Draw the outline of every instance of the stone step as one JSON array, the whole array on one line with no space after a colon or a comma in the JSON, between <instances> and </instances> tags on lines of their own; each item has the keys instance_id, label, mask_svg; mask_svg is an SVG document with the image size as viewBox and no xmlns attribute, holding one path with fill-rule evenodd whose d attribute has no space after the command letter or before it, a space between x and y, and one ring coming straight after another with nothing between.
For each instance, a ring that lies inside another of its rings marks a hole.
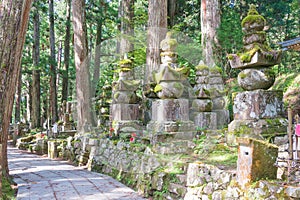
<instances>
[{"instance_id":1,"label":"stone step","mask_svg":"<svg viewBox=\"0 0 300 200\"><path fill-rule=\"evenodd\" d=\"M156 142L155 143L159 142L166 143L175 141L188 140L193 140L191 139L195 138L196 132L194 131L191 131L187 132L174 132L160 133L152 135L152 141Z\"/></svg>"}]
</instances>

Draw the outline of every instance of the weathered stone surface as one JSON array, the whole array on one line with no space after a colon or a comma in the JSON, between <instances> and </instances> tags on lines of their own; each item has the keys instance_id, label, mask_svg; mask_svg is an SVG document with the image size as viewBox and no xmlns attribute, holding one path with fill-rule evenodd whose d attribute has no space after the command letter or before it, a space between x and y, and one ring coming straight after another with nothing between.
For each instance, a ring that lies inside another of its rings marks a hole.
<instances>
[{"instance_id":1,"label":"weathered stone surface","mask_svg":"<svg viewBox=\"0 0 300 200\"><path fill-rule=\"evenodd\" d=\"M199 174L200 168L199 164L195 163L191 163L188 165L187 172L187 186L197 186L202 185L206 183L204 178L203 180L203 177L200 177Z\"/></svg>"},{"instance_id":2,"label":"weathered stone surface","mask_svg":"<svg viewBox=\"0 0 300 200\"><path fill-rule=\"evenodd\" d=\"M115 91L113 94L113 100L116 104L117 103L132 104L137 102L137 96L134 92L130 91Z\"/></svg>"},{"instance_id":3,"label":"weathered stone surface","mask_svg":"<svg viewBox=\"0 0 300 200\"><path fill-rule=\"evenodd\" d=\"M273 164L275 164L278 153L278 147L274 145L261 140L259 140L248 138L238 138L239 147L238 148L237 174L237 181L243 188L248 182L254 181L265 178L276 179L277 173L277 167Z\"/></svg>"},{"instance_id":4,"label":"weathered stone surface","mask_svg":"<svg viewBox=\"0 0 300 200\"><path fill-rule=\"evenodd\" d=\"M234 103L233 107L234 117L235 120L239 120L260 119L266 119L279 118L284 116L284 110L282 98L282 91L271 91L257 90L255 91L249 91L237 93L234 94L233 103Z\"/></svg>"},{"instance_id":5,"label":"weathered stone surface","mask_svg":"<svg viewBox=\"0 0 300 200\"><path fill-rule=\"evenodd\" d=\"M122 79L118 81L114 87L115 90L124 91L136 91L138 88L140 84L140 80L122 80Z\"/></svg>"},{"instance_id":6,"label":"weathered stone surface","mask_svg":"<svg viewBox=\"0 0 300 200\"><path fill-rule=\"evenodd\" d=\"M112 109L111 114L112 112L112 118L117 121L126 120L138 120L139 116L139 105L137 104L112 104L111 109Z\"/></svg>"},{"instance_id":7,"label":"weathered stone surface","mask_svg":"<svg viewBox=\"0 0 300 200\"><path fill-rule=\"evenodd\" d=\"M222 128L228 124L230 120L229 113L229 111L224 109L225 110L213 110L212 112L216 114L217 118L217 126L218 128Z\"/></svg>"},{"instance_id":8,"label":"weathered stone surface","mask_svg":"<svg viewBox=\"0 0 300 200\"><path fill-rule=\"evenodd\" d=\"M195 138L196 132L188 131L183 131L185 132L179 131L174 132L161 132L152 134L151 141L156 141L151 143L163 142L163 143L176 141L181 140L193 140L191 139Z\"/></svg>"},{"instance_id":9,"label":"weathered stone surface","mask_svg":"<svg viewBox=\"0 0 300 200\"><path fill-rule=\"evenodd\" d=\"M209 77L207 76L197 76L196 79L195 83L196 82L198 84L208 84L209 82Z\"/></svg>"},{"instance_id":10,"label":"weathered stone surface","mask_svg":"<svg viewBox=\"0 0 300 200\"><path fill-rule=\"evenodd\" d=\"M208 112L212 111L213 105L212 101L210 100L212 99L195 99L194 101L193 99L192 105L192 109L196 112Z\"/></svg>"},{"instance_id":11,"label":"weathered stone surface","mask_svg":"<svg viewBox=\"0 0 300 200\"><path fill-rule=\"evenodd\" d=\"M243 43L246 45L254 43L263 43L266 39L266 33L264 32L255 32L257 33L248 34L244 35L243 39Z\"/></svg>"},{"instance_id":12,"label":"weathered stone surface","mask_svg":"<svg viewBox=\"0 0 300 200\"><path fill-rule=\"evenodd\" d=\"M272 51L267 54L263 54L262 52L256 52L251 59L251 61L249 62L242 62L239 56L234 54L232 54L232 59L229 60L232 68L241 69L258 67L263 66L272 66L277 64L280 63L281 59L281 52L278 52ZM271 55L269 56L266 55ZM272 55L274 56L271 56Z\"/></svg>"},{"instance_id":13,"label":"weathered stone surface","mask_svg":"<svg viewBox=\"0 0 300 200\"><path fill-rule=\"evenodd\" d=\"M249 120L234 120L228 125L228 129L227 142L233 144L235 143L235 138L238 137L249 137L259 139L263 139L265 135L265 137L267 137L284 134L286 133L287 124L288 124L286 119L284 118L277 118L275 119L271 119Z\"/></svg>"},{"instance_id":14,"label":"weathered stone surface","mask_svg":"<svg viewBox=\"0 0 300 200\"><path fill-rule=\"evenodd\" d=\"M189 103L188 99L165 99L163 100L156 100L152 102L152 121L162 122L169 121L189 121Z\"/></svg>"},{"instance_id":15,"label":"weathered stone surface","mask_svg":"<svg viewBox=\"0 0 300 200\"><path fill-rule=\"evenodd\" d=\"M221 76L218 76L214 77L210 77L209 80L209 84L223 84L224 82L222 77Z\"/></svg>"},{"instance_id":16,"label":"weathered stone surface","mask_svg":"<svg viewBox=\"0 0 300 200\"><path fill-rule=\"evenodd\" d=\"M182 83L177 81L161 81L159 84L159 85L161 88L161 89L158 93L157 91L157 96L162 99L169 99L178 98L182 96L184 89L184 87Z\"/></svg>"},{"instance_id":17,"label":"weathered stone surface","mask_svg":"<svg viewBox=\"0 0 300 200\"><path fill-rule=\"evenodd\" d=\"M203 128L213 130L217 129L217 114L213 112L203 112L199 113L195 113L194 119L194 123L196 127Z\"/></svg>"},{"instance_id":18,"label":"weathered stone surface","mask_svg":"<svg viewBox=\"0 0 300 200\"><path fill-rule=\"evenodd\" d=\"M273 69L265 68L260 68L258 69L254 68L252 69L244 69L243 71L239 73L238 78L238 84L245 90L250 90L264 89L266 90L270 88L273 84L275 80L275 73L271 70Z\"/></svg>"},{"instance_id":19,"label":"weathered stone surface","mask_svg":"<svg viewBox=\"0 0 300 200\"><path fill-rule=\"evenodd\" d=\"M220 110L224 109L226 103L224 97L216 97L218 98L214 98L213 101L213 105L212 110Z\"/></svg>"}]
</instances>

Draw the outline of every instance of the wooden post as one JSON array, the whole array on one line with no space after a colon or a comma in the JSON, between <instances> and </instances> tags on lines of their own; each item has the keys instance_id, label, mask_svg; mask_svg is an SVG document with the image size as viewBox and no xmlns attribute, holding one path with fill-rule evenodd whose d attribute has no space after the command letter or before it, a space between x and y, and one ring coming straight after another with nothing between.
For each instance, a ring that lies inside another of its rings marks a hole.
<instances>
[{"instance_id":1,"label":"wooden post","mask_svg":"<svg viewBox=\"0 0 300 200\"><path fill-rule=\"evenodd\" d=\"M292 124L293 126L292 119L293 119L292 116L292 110L289 106L288 109L288 130L289 146L289 152L288 169L288 181L290 181L290 177L292 169L291 170L293 159L293 139Z\"/></svg>"}]
</instances>

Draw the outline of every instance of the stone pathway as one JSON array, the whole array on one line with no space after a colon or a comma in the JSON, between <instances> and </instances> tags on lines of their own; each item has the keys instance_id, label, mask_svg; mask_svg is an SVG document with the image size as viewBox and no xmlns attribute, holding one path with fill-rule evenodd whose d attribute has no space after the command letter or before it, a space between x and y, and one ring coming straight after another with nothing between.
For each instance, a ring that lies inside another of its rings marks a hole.
<instances>
[{"instance_id":1,"label":"stone pathway","mask_svg":"<svg viewBox=\"0 0 300 200\"><path fill-rule=\"evenodd\" d=\"M8 147L8 158L10 173L14 178L14 180L18 185L17 199L20 200L86 200L142 200L144 199L134 191L110 177L99 173L91 172L79 167L75 167L69 164L65 161L56 161L40 156L20 151L17 149L12 147Z\"/></svg>"}]
</instances>

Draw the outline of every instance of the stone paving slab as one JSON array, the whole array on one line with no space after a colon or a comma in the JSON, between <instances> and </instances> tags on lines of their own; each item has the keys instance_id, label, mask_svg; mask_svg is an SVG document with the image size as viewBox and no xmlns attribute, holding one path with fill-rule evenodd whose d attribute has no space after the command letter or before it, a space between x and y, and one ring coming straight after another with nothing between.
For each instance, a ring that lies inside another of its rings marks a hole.
<instances>
[{"instance_id":1,"label":"stone paving slab","mask_svg":"<svg viewBox=\"0 0 300 200\"><path fill-rule=\"evenodd\" d=\"M22 151L12 147L8 147L8 159L10 174L14 177L14 181L18 184L18 188L17 199L20 200L146 200L133 190L122 184L109 176L98 173L88 171L83 168L73 166L64 161L51 160L51 159Z\"/></svg>"}]
</instances>

